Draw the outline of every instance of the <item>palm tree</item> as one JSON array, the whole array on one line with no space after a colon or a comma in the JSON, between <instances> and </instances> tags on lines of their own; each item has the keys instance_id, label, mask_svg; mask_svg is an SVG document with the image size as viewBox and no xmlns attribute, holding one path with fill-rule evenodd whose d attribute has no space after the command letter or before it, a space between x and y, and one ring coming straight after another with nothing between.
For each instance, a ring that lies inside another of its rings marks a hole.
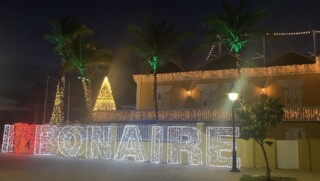
<instances>
[{"instance_id":1,"label":"palm tree","mask_svg":"<svg viewBox=\"0 0 320 181\"><path fill-rule=\"evenodd\" d=\"M176 51L177 46L183 41L191 35L188 33L180 34L176 34L174 26L167 26L164 20L163 20L158 23L156 23L149 19L146 19L146 30L136 25L128 26L128 32L133 34L135 38L130 47L133 52L141 58L151 67L153 71L154 83L154 87L153 91L154 99L155 119L158 120L158 113L157 90L157 71L159 67L164 65L170 62L180 65L180 61Z\"/></svg>"},{"instance_id":2,"label":"palm tree","mask_svg":"<svg viewBox=\"0 0 320 181\"><path fill-rule=\"evenodd\" d=\"M256 11L251 13L246 13L245 9L249 6L245 1L241 1L238 6L234 7L230 4L223 0L222 4L225 14L225 16L219 14L208 18L204 22L204 24L210 31L208 35L209 40L213 42L216 41L228 44L230 48L230 52L235 54L237 68L237 72L239 77L241 76L241 70L240 51L248 41L248 35L254 35L263 33L262 31L254 27L262 18L266 17L266 12L261 10Z\"/></svg>"},{"instance_id":3,"label":"palm tree","mask_svg":"<svg viewBox=\"0 0 320 181\"><path fill-rule=\"evenodd\" d=\"M88 117L88 121L91 122L92 120L92 113L93 109L92 104L93 103L92 98L92 92L91 81L93 74L97 69L102 67L109 68L111 64L111 58L112 54L110 50L104 49L99 46L99 45L91 43L81 38L74 40L72 45L67 50L68 54L70 55L68 60L66 63L65 71L69 71L74 70L78 71L79 75L78 79L81 79L83 87L85 100L86 102Z\"/></svg>"},{"instance_id":4,"label":"palm tree","mask_svg":"<svg viewBox=\"0 0 320 181\"><path fill-rule=\"evenodd\" d=\"M53 110L50 122L52 124L59 124L64 121L63 106L64 93L65 85L65 75L63 71L64 67L65 67L65 63L69 56L66 50L73 42L73 40L79 37L83 37L91 34L93 32L89 28L73 17L60 17L60 18L50 21L52 28L52 32L45 35L45 39L47 39L54 47L55 51L60 58L61 64L60 62L59 80L57 86L56 96L55 98Z\"/></svg>"}]
</instances>

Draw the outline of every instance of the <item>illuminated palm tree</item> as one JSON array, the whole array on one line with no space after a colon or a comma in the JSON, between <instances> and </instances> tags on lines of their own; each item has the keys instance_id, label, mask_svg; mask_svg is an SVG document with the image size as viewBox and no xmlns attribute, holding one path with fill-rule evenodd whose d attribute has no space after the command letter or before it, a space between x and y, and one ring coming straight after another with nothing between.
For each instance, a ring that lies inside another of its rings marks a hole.
<instances>
[{"instance_id":1,"label":"illuminated palm tree","mask_svg":"<svg viewBox=\"0 0 320 181\"><path fill-rule=\"evenodd\" d=\"M60 17L60 18L50 21L52 28L52 32L45 35L45 39L47 39L54 47L55 51L60 58L61 64L60 62L59 80L57 86L56 94L54 104L52 115L50 121L51 124L59 124L64 121L63 106L64 93L65 87L65 75L63 71L64 67L65 67L65 63L68 59L68 54L66 51L67 47L73 43L73 40L79 37L83 37L91 34L92 32L88 27L83 24L73 17Z\"/></svg>"},{"instance_id":2,"label":"illuminated palm tree","mask_svg":"<svg viewBox=\"0 0 320 181\"><path fill-rule=\"evenodd\" d=\"M158 23L153 22L149 19L146 19L146 30L140 27L135 25L129 27L128 31L134 35L134 40L130 47L133 52L141 58L152 68L154 80L154 87L153 91L154 99L155 119L158 120L158 113L157 90L157 71L159 67L164 65L170 62L180 65L180 60L177 54L176 49L179 44L191 35L187 33L181 34L176 34L174 26L167 26L164 20Z\"/></svg>"},{"instance_id":3,"label":"illuminated palm tree","mask_svg":"<svg viewBox=\"0 0 320 181\"><path fill-rule=\"evenodd\" d=\"M79 74L79 78L82 82L87 109L88 117L88 121L91 122L92 120L92 114L93 108L91 80L94 72L98 69L103 67L104 68L109 68L111 64L111 58L112 54L110 50L104 49L97 45L89 42L80 38L73 42L72 46L67 49L69 56L68 62L67 60L65 70L66 71L76 70Z\"/></svg>"},{"instance_id":4,"label":"illuminated palm tree","mask_svg":"<svg viewBox=\"0 0 320 181\"><path fill-rule=\"evenodd\" d=\"M241 1L238 6L234 7L230 4L223 0L222 5L226 16L217 15L210 17L205 20L204 24L210 31L208 37L212 42L219 41L228 44L230 48L229 47L230 52L235 54L237 70L239 78L241 75L241 70L240 51L248 41L248 35L262 33L262 31L254 27L262 18L266 17L266 12L261 10L250 13L246 13L245 9L249 6L245 1Z\"/></svg>"}]
</instances>

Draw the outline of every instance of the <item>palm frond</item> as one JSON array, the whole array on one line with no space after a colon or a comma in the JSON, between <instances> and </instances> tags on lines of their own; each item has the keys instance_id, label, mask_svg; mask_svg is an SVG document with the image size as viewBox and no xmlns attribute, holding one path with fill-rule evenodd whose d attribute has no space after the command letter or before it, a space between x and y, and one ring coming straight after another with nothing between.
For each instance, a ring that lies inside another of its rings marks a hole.
<instances>
[{"instance_id":1,"label":"palm frond","mask_svg":"<svg viewBox=\"0 0 320 181\"><path fill-rule=\"evenodd\" d=\"M157 23L153 22L150 18L147 18L145 24L146 24L145 29L138 26L134 25L129 26L129 33L134 35L133 41L129 46L130 51L147 62L152 60L155 55L160 63L156 65L162 66L174 60L177 56L175 56L178 45L192 35L190 33L178 34L175 31L175 26L168 26L164 20ZM177 62L181 61L175 60Z\"/></svg>"},{"instance_id":2,"label":"palm frond","mask_svg":"<svg viewBox=\"0 0 320 181\"><path fill-rule=\"evenodd\" d=\"M254 26L262 19L266 17L266 12L261 10L249 14L245 12L245 11L249 4L245 1L240 1L239 6L234 7L229 3L223 0L222 4L225 14L225 16L219 14L208 18L204 21L203 25L210 30L208 34L207 39L211 40L212 43L218 41L223 42L229 45L231 51L237 51L243 47L248 40L248 38L243 35L252 34L264 34L265 31L261 31L261 29L256 29ZM217 40L217 35L221 38Z\"/></svg>"},{"instance_id":3,"label":"palm frond","mask_svg":"<svg viewBox=\"0 0 320 181\"><path fill-rule=\"evenodd\" d=\"M54 49L59 56L63 58L67 57L65 50L68 46L72 46L73 41L82 37L85 37L90 35L93 33L91 29L82 23L74 17L70 16L64 16L66 17L61 17L57 19L52 20L49 22L52 27L52 32L45 34L44 38L50 42L54 47Z\"/></svg>"}]
</instances>

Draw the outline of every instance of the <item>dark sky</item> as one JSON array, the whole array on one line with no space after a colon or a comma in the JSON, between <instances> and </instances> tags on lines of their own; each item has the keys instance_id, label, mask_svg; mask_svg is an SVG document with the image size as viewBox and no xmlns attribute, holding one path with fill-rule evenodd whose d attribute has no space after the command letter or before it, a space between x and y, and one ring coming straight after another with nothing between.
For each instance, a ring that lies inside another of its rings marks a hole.
<instances>
[{"instance_id":1,"label":"dark sky","mask_svg":"<svg viewBox=\"0 0 320 181\"><path fill-rule=\"evenodd\" d=\"M45 84L47 76L56 77L58 72L59 60L52 50L52 46L43 38L44 34L51 31L49 20L62 16L73 15L92 28L95 33L92 38L100 43L105 47L113 50L116 62L109 73L111 83L118 105L134 105L135 97L135 89L131 74L137 73L135 66L123 53L127 38L125 31L125 25L132 24L143 25L144 18L148 16L156 20L164 19L170 24L175 24L178 32L194 32L194 37L187 43L192 47L197 45L204 40L205 31L199 23L208 16L222 12L219 0L161 0L157 1L143 0L93 0L89 1L79 0L19 0L1 0L0 5L0 110L17 109L27 105L20 103L28 97L29 104L33 100L43 103L45 92ZM262 23L269 31L289 32L320 29L320 0L257 0L251 2L251 9L266 9L270 17ZM184 64L189 65L200 60L190 60L190 51L184 51ZM71 90L75 92L82 87L76 87L77 83L71 79ZM50 78L50 87L54 90L55 79ZM308 46L312 44L311 38L304 41ZM53 100L54 92L50 92L49 98ZM302 51L309 51L308 48Z\"/></svg>"}]
</instances>

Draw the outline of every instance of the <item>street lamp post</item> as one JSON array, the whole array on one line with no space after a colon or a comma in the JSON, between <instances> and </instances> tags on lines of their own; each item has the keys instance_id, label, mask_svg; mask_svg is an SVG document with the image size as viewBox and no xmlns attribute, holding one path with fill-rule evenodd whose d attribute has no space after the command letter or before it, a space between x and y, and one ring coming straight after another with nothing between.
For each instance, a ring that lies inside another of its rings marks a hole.
<instances>
[{"instance_id":1,"label":"street lamp post","mask_svg":"<svg viewBox=\"0 0 320 181\"><path fill-rule=\"evenodd\" d=\"M238 170L237 165L236 151L235 142L235 110L234 112L235 106L235 101L238 99L239 95L238 93L232 92L228 94L228 98L233 102L232 109L232 124L233 130L232 134L233 142L232 159L232 168L231 172L239 172L239 168Z\"/></svg>"}]
</instances>

